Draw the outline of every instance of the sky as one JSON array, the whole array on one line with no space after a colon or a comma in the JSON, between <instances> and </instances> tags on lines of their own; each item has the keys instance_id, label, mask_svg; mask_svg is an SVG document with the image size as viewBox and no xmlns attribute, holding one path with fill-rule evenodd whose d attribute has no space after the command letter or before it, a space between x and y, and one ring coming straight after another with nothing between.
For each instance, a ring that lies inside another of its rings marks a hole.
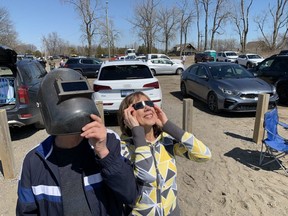
<instances>
[{"instance_id":1,"label":"sky","mask_svg":"<svg viewBox=\"0 0 288 216\"><path fill-rule=\"evenodd\" d=\"M80 20L78 15L70 4L65 4L58 0L0 0L0 6L6 8L9 14L10 18L14 25L15 29L18 33L18 37L21 42L28 44L34 44L38 50L43 51L42 42L42 38L53 32L57 32L58 36L73 45L82 45L80 26ZM108 0L108 17L113 20L115 29L117 29L120 33L120 39L117 43L117 47L129 47L135 43L139 44L140 42L132 32L130 23L128 21L134 14L133 9L137 0ZM262 10L264 2L272 1L274 0L254 0L254 5L252 13L254 15ZM228 27L226 37L233 37L238 39L238 35L230 29ZM252 23L251 33L249 37L253 39L257 38L255 34L255 25L253 31L253 24ZM175 4L176 0L162 0L166 4ZM102 4L106 6L106 0L102 0ZM194 44L197 40L195 36ZM103 12L105 16L105 10Z\"/></svg>"}]
</instances>

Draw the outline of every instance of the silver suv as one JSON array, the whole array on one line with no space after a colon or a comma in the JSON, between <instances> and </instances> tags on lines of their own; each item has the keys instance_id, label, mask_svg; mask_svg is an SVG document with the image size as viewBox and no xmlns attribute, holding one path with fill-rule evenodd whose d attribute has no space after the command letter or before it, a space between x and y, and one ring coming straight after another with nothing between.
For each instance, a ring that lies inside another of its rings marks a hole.
<instances>
[{"instance_id":1,"label":"silver suv","mask_svg":"<svg viewBox=\"0 0 288 216\"><path fill-rule=\"evenodd\" d=\"M13 50L9 48L4 46L0 46L0 109L5 109L7 114L8 122L9 126L12 127L16 126L19 127L27 125L35 124L36 128L43 128L44 126L42 118L39 107L38 108L37 98L39 86L42 79L47 73L43 66L36 60L27 59L19 60L17 62L17 53Z\"/></svg>"},{"instance_id":2,"label":"silver suv","mask_svg":"<svg viewBox=\"0 0 288 216\"><path fill-rule=\"evenodd\" d=\"M232 63L236 62L237 57L238 59L238 54L237 56L236 52L232 51L225 51L221 52L218 52L217 54L216 61L229 62L234 62Z\"/></svg>"}]
</instances>

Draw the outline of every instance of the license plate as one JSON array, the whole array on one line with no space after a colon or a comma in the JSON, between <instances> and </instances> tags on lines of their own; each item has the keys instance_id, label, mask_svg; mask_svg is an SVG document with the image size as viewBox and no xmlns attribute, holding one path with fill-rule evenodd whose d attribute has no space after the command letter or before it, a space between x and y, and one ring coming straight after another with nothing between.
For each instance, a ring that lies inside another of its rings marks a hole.
<instances>
[{"instance_id":1,"label":"license plate","mask_svg":"<svg viewBox=\"0 0 288 216\"><path fill-rule=\"evenodd\" d=\"M121 97L127 97L125 96L129 95L135 91L133 90L121 90Z\"/></svg>"}]
</instances>

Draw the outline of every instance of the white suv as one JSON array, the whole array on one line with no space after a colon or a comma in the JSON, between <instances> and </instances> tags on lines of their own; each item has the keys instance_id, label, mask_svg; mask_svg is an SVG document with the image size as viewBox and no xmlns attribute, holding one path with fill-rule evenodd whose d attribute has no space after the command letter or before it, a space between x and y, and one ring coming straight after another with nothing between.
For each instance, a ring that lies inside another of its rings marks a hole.
<instances>
[{"instance_id":1,"label":"white suv","mask_svg":"<svg viewBox=\"0 0 288 216\"><path fill-rule=\"evenodd\" d=\"M237 57L238 59L238 54L237 56L236 52L232 51L225 51L221 52L218 52L217 54L216 61L231 62L236 62Z\"/></svg>"},{"instance_id":2,"label":"white suv","mask_svg":"<svg viewBox=\"0 0 288 216\"><path fill-rule=\"evenodd\" d=\"M156 104L161 107L162 101L162 93L160 85L158 79L153 76L146 62L134 60L135 61L112 61L106 62L101 65L97 79L93 82L93 86L95 93L93 93L93 101L103 101L103 106L104 114L116 113L119 109L120 104L125 97L130 94L134 92L139 91L144 92Z\"/></svg>"},{"instance_id":3,"label":"white suv","mask_svg":"<svg viewBox=\"0 0 288 216\"><path fill-rule=\"evenodd\" d=\"M164 54L147 54L146 59L147 60L155 59L159 58L166 59L170 60L175 63L182 64L182 60L180 59L172 59L166 55Z\"/></svg>"}]
</instances>

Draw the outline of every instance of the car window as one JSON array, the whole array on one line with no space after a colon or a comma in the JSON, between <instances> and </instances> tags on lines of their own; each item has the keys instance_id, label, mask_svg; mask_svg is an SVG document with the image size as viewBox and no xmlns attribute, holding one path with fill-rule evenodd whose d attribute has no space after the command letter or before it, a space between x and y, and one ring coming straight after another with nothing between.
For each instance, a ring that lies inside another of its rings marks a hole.
<instances>
[{"instance_id":1,"label":"car window","mask_svg":"<svg viewBox=\"0 0 288 216\"><path fill-rule=\"evenodd\" d=\"M31 62L31 63L26 64L22 64L18 66L20 70L21 70L23 74L23 78L25 81L25 83L32 83L40 81L40 79L46 75L48 73L44 70L43 66L40 65L40 62L39 64Z\"/></svg>"},{"instance_id":2,"label":"car window","mask_svg":"<svg viewBox=\"0 0 288 216\"><path fill-rule=\"evenodd\" d=\"M191 75L195 75L196 76L197 75L197 71L199 66L197 64L196 66L192 66L189 70L189 74Z\"/></svg>"},{"instance_id":3,"label":"car window","mask_svg":"<svg viewBox=\"0 0 288 216\"><path fill-rule=\"evenodd\" d=\"M260 62L259 69L260 70L264 70L262 69L270 67L274 60L274 57L273 59L269 59L265 60L261 63Z\"/></svg>"},{"instance_id":4,"label":"car window","mask_svg":"<svg viewBox=\"0 0 288 216\"><path fill-rule=\"evenodd\" d=\"M238 65L219 65L221 66L217 66L209 67L209 69L213 78L217 79L234 78L253 78L253 75L242 67Z\"/></svg>"},{"instance_id":5,"label":"car window","mask_svg":"<svg viewBox=\"0 0 288 216\"><path fill-rule=\"evenodd\" d=\"M199 66L197 72L196 70L196 75L200 77L207 76L207 73L204 67L203 66Z\"/></svg>"},{"instance_id":6,"label":"car window","mask_svg":"<svg viewBox=\"0 0 288 216\"><path fill-rule=\"evenodd\" d=\"M160 58L169 59L166 55L161 55Z\"/></svg>"},{"instance_id":7,"label":"car window","mask_svg":"<svg viewBox=\"0 0 288 216\"><path fill-rule=\"evenodd\" d=\"M226 56L236 56L238 55L234 52L226 52Z\"/></svg>"},{"instance_id":8,"label":"car window","mask_svg":"<svg viewBox=\"0 0 288 216\"><path fill-rule=\"evenodd\" d=\"M99 76L99 80L119 80L134 79L138 79L153 78L152 74L149 68L150 67L148 67L144 65L120 65L116 66L107 66L102 68Z\"/></svg>"},{"instance_id":9,"label":"car window","mask_svg":"<svg viewBox=\"0 0 288 216\"><path fill-rule=\"evenodd\" d=\"M275 74L279 75L283 73L283 72L287 72L288 70L288 61L285 59L278 59L276 60L275 60L271 66L271 72L272 70L275 75L277 75Z\"/></svg>"},{"instance_id":10,"label":"car window","mask_svg":"<svg viewBox=\"0 0 288 216\"><path fill-rule=\"evenodd\" d=\"M151 59L154 59L159 57L156 55L151 55Z\"/></svg>"},{"instance_id":11,"label":"car window","mask_svg":"<svg viewBox=\"0 0 288 216\"><path fill-rule=\"evenodd\" d=\"M251 59L257 59L262 58L260 56L255 54L256 55L248 55L248 58Z\"/></svg>"},{"instance_id":12,"label":"car window","mask_svg":"<svg viewBox=\"0 0 288 216\"><path fill-rule=\"evenodd\" d=\"M83 59L80 61L84 64L93 64L93 60L89 59Z\"/></svg>"},{"instance_id":13,"label":"car window","mask_svg":"<svg viewBox=\"0 0 288 216\"><path fill-rule=\"evenodd\" d=\"M173 62L167 59L166 59L162 61L166 64L171 64L169 65L173 64Z\"/></svg>"},{"instance_id":14,"label":"car window","mask_svg":"<svg viewBox=\"0 0 288 216\"><path fill-rule=\"evenodd\" d=\"M11 69L7 67L0 67L0 77L13 76L13 73Z\"/></svg>"},{"instance_id":15,"label":"car window","mask_svg":"<svg viewBox=\"0 0 288 216\"><path fill-rule=\"evenodd\" d=\"M79 59L68 59L67 62L67 64L74 64L78 63Z\"/></svg>"}]
</instances>

